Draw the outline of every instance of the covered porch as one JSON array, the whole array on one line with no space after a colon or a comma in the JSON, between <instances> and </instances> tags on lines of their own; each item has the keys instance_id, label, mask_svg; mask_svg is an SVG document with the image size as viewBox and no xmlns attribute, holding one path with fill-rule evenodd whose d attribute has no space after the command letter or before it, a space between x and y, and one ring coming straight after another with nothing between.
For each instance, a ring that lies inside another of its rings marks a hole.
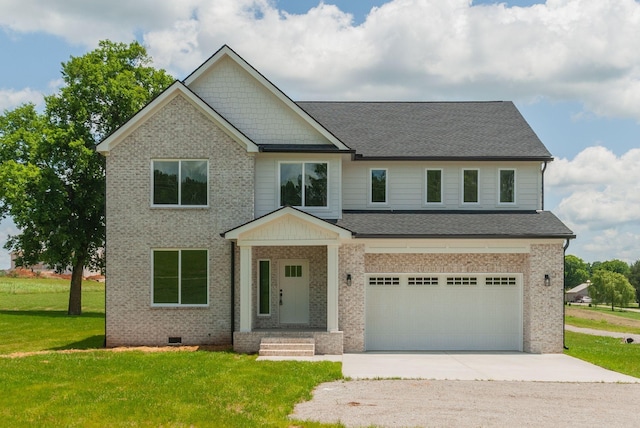
<instances>
[{"instance_id":1,"label":"covered porch","mask_svg":"<svg viewBox=\"0 0 640 428\"><path fill-rule=\"evenodd\" d=\"M338 275L339 257L339 248L343 240L351 239L351 232L318 218L291 207L285 207L224 233L224 237L236 243L236 313L234 323L234 351L251 353L257 352L264 338L312 338L315 343L315 354L343 354L343 335L339 328L339 313L338 302L340 281L347 281Z\"/></svg>"}]
</instances>

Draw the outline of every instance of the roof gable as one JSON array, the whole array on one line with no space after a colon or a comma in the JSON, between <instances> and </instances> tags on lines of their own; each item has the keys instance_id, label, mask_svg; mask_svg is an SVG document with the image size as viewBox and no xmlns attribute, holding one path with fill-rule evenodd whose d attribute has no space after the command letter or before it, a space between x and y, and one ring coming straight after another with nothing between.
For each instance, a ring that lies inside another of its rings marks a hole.
<instances>
[{"instance_id":1,"label":"roof gable","mask_svg":"<svg viewBox=\"0 0 640 428\"><path fill-rule=\"evenodd\" d=\"M309 244L309 242L326 243L342 238L351 238L350 231L292 207L287 206L226 232L222 235L227 239L236 240L240 242L251 242L255 244L265 245L276 244L281 245L284 240L288 245L293 245L297 242Z\"/></svg>"},{"instance_id":2,"label":"roof gable","mask_svg":"<svg viewBox=\"0 0 640 428\"><path fill-rule=\"evenodd\" d=\"M97 145L96 150L106 156L112 149L124 140L124 139L177 96L182 96L197 108L201 110L206 116L235 141L249 152L258 152L259 148L255 143L236 128L217 112L186 87L183 83L176 81L168 88L139 111L123 125Z\"/></svg>"},{"instance_id":3,"label":"roof gable","mask_svg":"<svg viewBox=\"0 0 640 428\"><path fill-rule=\"evenodd\" d=\"M247 135L259 145L286 144L332 145L341 150L350 150L347 146L311 117L284 93L230 48L226 44L183 81L186 85Z\"/></svg>"}]
</instances>

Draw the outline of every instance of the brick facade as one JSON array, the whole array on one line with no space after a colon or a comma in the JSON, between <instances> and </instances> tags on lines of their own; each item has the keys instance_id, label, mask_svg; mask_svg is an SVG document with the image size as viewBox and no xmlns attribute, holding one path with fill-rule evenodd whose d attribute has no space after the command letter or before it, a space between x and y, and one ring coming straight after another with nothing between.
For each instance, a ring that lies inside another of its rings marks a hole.
<instances>
[{"instance_id":1,"label":"brick facade","mask_svg":"<svg viewBox=\"0 0 640 428\"><path fill-rule=\"evenodd\" d=\"M107 346L132 345L165 345L170 337L181 337L184 344L231 344L231 300L230 243L220 237L220 233L253 218L253 196L254 159L238 144L213 124L207 117L181 96L177 96L129 135L126 140L111 150L107 158L106 339ZM203 248L209 250L209 306L205 308L152 308L151 284L152 280L151 264L152 249ZM151 208L151 161L161 159L209 159L209 208Z\"/></svg>"}]
</instances>

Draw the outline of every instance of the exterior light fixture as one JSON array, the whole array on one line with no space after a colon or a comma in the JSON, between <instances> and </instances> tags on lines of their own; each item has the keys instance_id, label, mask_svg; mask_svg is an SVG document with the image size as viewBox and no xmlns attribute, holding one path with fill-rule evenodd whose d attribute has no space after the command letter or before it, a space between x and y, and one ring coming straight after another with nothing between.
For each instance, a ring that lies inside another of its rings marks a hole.
<instances>
[{"instance_id":1,"label":"exterior light fixture","mask_svg":"<svg viewBox=\"0 0 640 428\"><path fill-rule=\"evenodd\" d=\"M346 276L346 280L347 286L351 286L352 284L352 276L349 272Z\"/></svg>"},{"instance_id":2,"label":"exterior light fixture","mask_svg":"<svg viewBox=\"0 0 640 428\"><path fill-rule=\"evenodd\" d=\"M550 280L550 276L549 274L545 274L544 277L544 285L546 286L550 286L551 284Z\"/></svg>"}]
</instances>

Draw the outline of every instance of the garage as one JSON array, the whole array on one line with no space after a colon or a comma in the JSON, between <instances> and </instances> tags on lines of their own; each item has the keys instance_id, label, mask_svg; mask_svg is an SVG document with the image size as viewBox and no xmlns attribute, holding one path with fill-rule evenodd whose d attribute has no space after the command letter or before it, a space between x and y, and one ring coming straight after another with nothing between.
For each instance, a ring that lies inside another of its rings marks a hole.
<instances>
[{"instance_id":1,"label":"garage","mask_svg":"<svg viewBox=\"0 0 640 428\"><path fill-rule=\"evenodd\" d=\"M427 274L368 274L366 278L366 316L365 343L366 349L372 351L411 350L420 351L458 350L469 351L523 351L522 274L517 273L511 274Z\"/></svg>"}]
</instances>

